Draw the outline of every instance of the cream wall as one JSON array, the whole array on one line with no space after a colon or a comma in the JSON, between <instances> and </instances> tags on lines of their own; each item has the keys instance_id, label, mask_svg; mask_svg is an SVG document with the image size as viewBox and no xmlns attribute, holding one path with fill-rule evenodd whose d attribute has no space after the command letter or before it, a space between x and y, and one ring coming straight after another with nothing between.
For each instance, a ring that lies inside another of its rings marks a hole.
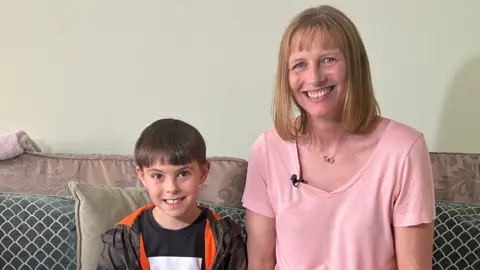
<instances>
[{"instance_id":1,"label":"cream wall","mask_svg":"<svg viewBox=\"0 0 480 270\"><path fill-rule=\"evenodd\" d=\"M271 127L271 93L276 64L276 54L283 28L296 12L312 5L331 4L343 10L354 20L362 34L370 57L375 87L383 115L411 125L425 133L431 151L480 152L480 29L480 0L452 1L448 0L396 1L375 0L313 1L270 0L254 1L213 0L199 1L128 1L124 0L52 1L29 1L1 0L0 5L0 133L22 128L52 152L103 153L131 153L136 139L142 129L153 120L163 117L179 117L198 127L207 140L210 155L223 155L247 158L251 143L264 130Z\"/></svg>"}]
</instances>

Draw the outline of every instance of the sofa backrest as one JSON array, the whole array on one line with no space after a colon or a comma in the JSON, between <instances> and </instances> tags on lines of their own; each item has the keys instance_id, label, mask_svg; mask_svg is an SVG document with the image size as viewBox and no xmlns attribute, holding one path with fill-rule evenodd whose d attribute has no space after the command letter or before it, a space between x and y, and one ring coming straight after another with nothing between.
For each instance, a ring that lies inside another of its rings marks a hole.
<instances>
[{"instance_id":1,"label":"sofa backrest","mask_svg":"<svg viewBox=\"0 0 480 270\"><path fill-rule=\"evenodd\" d=\"M135 165L133 157L128 155L89 155L67 154L26 153L8 160L0 161L0 190L9 192L66 196L70 196L67 185L70 180L94 184L122 187L141 185L135 173ZM440 153L431 153L432 168L436 187L436 199L441 200L456 201L480 204L480 154ZM210 174L200 191L199 199L208 202L223 205L237 207L241 205L241 198L244 187L247 167L247 161L238 158L220 157L212 157Z\"/></svg>"},{"instance_id":2,"label":"sofa backrest","mask_svg":"<svg viewBox=\"0 0 480 270\"><path fill-rule=\"evenodd\" d=\"M138 187L142 185L135 172L135 163L132 156L122 155L89 155L67 154L26 153L11 159L0 161L0 189L4 192L34 194L41 194L61 196L70 196L68 181L73 180L85 183L121 187ZM244 189L247 165L245 160L235 158L219 157L208 158L211 164L209 176L201 188L198 199L209 203L234 207L241 207L241 196Z\"/></svg>"},{"instance_id":3,"label":"sofa backrest","mask_svg":"<svg viewBox=\"0 0 480 270\"><path fill-rule=\"evenodd\" d=\"M453 201L480 204L480 154L443 153L433 152L430 155L435 183L436 199L438 200Z\"/></svg>"}]
</instances>

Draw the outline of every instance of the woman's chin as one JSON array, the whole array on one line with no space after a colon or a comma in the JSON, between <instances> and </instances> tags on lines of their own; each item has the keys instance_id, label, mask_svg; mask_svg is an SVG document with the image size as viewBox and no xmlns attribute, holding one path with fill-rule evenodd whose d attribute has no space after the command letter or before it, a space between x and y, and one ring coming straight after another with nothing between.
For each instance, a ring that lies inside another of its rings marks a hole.
<instances>
[{"instance_id":1,"label":"woman's chin","mask_svg":"<svg viewBox=\"0 0 480 270\"><path fill-rule=\"evenodd\" d=\"M322 110L320 109L316 109L314 110L306 110L307 113L310 118L315 119L332 121L336 119L340 119L339 115L332 109L326 109Z\"/></svg>"},{"instance_id":2,"label":"woman's chin","mask_svg":"<svg viewBox=\"0 0 480 270\"><path fill-rule=\"evenodd\" d=\"M313 106L310 108L306 108L306 110L305 110L310 117L317 118L325 118L330 116L333 114L333 110L332 110L329 108L323 106L321 107L317 106Z\"/></svg>"}]
</instances>

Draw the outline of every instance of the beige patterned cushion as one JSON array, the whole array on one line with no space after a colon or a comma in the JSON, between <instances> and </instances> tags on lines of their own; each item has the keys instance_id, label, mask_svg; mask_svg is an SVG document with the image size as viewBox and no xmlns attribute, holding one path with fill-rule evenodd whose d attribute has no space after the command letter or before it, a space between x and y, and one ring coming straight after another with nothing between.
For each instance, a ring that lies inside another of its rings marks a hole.
<instances>
[{"instance_id":1,"label":"beige patterned cushion","mask_svg":"<svg viewBox=\"0 0 480 270\"><path fill-rule=\"evenodd\" d=\"M124 188L94 185L72 181L68 184L75 201L75 215L77 235L77 269L95 269L99 259L103 245L101 241L101 234L108 229L112 227L126 216L133 212L141 206L151 203L148 193L145 189L128 187Z\"/></svg>"},{"instance_id":2,"label":"beige patterned cushion","mask_svg":"<svg viewBox=\"0 0 480 270\"><path fill-rule=\"evenodd\" d=\"M122 187L140 187L141 183L136 176L133 156L123 155L90 155L68 154L25 153L15 158L0 162L0 185L2 191L9 192L35 194L43 194L61 196L69 196L68 182L72 180L84 183ZM245 160L235 158L211 157L211 171L199 194L199 200L216 204L236 207L241 206L241 198L245 184L247 164Z\"/></svg>"}]
</instances>

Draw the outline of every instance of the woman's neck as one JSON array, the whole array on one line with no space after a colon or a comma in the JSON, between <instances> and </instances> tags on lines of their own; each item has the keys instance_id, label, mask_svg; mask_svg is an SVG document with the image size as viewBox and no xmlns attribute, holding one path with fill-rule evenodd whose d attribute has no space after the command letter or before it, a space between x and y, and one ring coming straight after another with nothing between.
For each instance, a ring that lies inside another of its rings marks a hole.
<instances>
[{"instance_id":1,"label":"woman's neck","mask_svg":"<svg viewBox=\"0 0 480 270\"><path fill-rule=\"evenodd\" d=\"M322 152L331 150L337 147L345 138L348 134L345 132L341 121L333 121L321 119L312 119L307 122L307 138L309 146Z\"/></svg>"}]
</instances>

